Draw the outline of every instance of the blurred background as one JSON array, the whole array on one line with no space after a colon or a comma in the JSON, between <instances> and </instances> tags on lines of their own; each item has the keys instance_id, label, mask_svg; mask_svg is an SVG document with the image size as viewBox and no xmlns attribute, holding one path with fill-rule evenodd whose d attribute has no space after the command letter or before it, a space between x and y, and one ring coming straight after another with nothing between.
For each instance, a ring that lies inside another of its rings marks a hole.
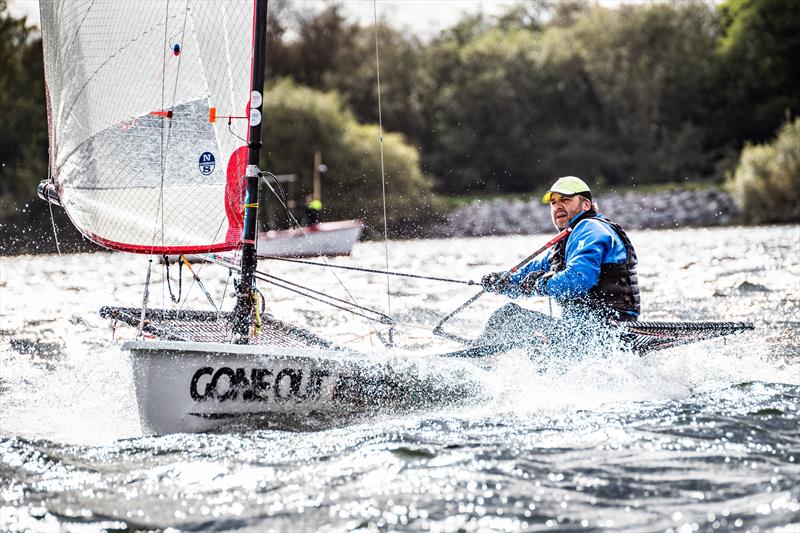
<instances>
[{"instance_id":1,"label":"blurred background","mask_svg":"<svg viewBox=\"0 0 800 533\"><path fill-rule=\"evenodd\" d=\"M377 2L378 25L373 22L373 2L301 2L270 0L263 168L277 174L296 174L299 194L311 192L317 151L325 166L322 190L326 219L361 217L366 221L368 238L383 226L376 70L376 34L379 48L382 116L390 230L395 237L425 237L458 208L495 199L535 198L559 175L579 175L601 192L713 190L732 196L740 210L735 223L800 222L800 2L794 0L750 0L651 2L530 0L522 2ZM66 249L89 249L62 213L36 198L36 185L48 177L47 118L37 1L0 1L0 254L53 250L53 222Z\"/></svg>"}]
</instances>

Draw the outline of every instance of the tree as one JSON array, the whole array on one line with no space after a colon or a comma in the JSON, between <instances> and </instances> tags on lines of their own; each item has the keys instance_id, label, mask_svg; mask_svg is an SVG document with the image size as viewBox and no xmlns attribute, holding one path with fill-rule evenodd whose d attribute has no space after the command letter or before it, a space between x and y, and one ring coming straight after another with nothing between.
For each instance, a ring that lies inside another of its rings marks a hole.
<instances>
[{"instance_id":1,"label":"tree","mask_svg":"<svg viewBox=\"0 0 800 533\"><path fill-rule=\"evenodd\" d=\"M714 80L713 66L717 35L713 11L703 4L689 3L676 6L658 4L614 9L598 8L569 10L557 23L537 24L526 9L521 23L514 22L520 15L504 15L501 24L487 27L483 21L474 20L446 40L434 43L434 79L438 80L438 98L433 101L432 133L423 143L426 164L440 178L439 187L443 191L480 190L523 191L541 187L558 175L576 174L607 183L676 181L713 172L715 157L705 123ZM467 34L463 44L456 37Z\"/></svg>"},{"instance_id":2,"label":"tree","mask_svg":"<svg viewBox=\"0 0 800 533\"><path fill-rule=\"evenodd\" d=\"M542 185L558 172L559 157L565 142L572 144L569 132L591 130L593 109L584 103L594 98L586 81L582 66L573 53L562 54L543 34L521 29L507 31L492 29L459 49L455 67L449 66L449 79L441 85L435 105L432 134L426 144L427 162L434 174L442 178L439 184L441 190L455 192L466 189L476 191L488 190L527 191Z\"/></svg>"},{"instance_id":3,"label":"tree","mask_svg":"<svg viewBox=\"0 0 800 533\"><path fill-rule=\"evenodd\" d=\"M392 130L404 133L409 138L417 138L423 126L418 79L420 74L418 61L421 45L413 35L401 32L381 20L376 27L372 25L362 26L346 19L340 5L334 3L318 13L294 11L293 16L297 38L273 43L277 64L268 69L274 79L290 77L297 83L323 91L336 91L360 122L378 123L378 100L375 37L377 31L380 57L382 119ZM283 30L278 22L276 32Z\"/></svg>"},{"instance_id":4,"label":"tree","mask_svg":"<svg viewBox=\"0 0 800 533\"><path fill-rule=\"evenodd\" d=\"M600 129L612 140L613 155L608 162L615 166L602 170L611 183L623 183L632 179L637 182L665 182L711 174L714 167L713 139L708 136L708 125L714 101L716 26L713 11L703 3L687 3L678 5L654 4L643 6L624 6L616 10L596 8L582 16L566 34L583 59L590 81L596 92L601 115Z\"/></svg>"},{"instance_id":5,"label":"tree","mask_svg":"<svg viewBox=\"0 0 800 533\"><path fill-rule=\"evenodd\" d=\"M7 13L5 0L0 0L0 107L3 111L3 118L0 122L0 221L6 221L18 215L35 196L38 183L47 177L47 124L41 39L31 39L32 28L28 26L26 20L13 18Z\"/></svg>"},{"instance_id":6,"label":"tree","mask_svg":"<svg viewBox=\"0 0 800 533\"><path fill-rule=\"evenodd\" d=\"M717 133L731 142L740 144L745 140L760 142L770 137L780 124L800 112L800 2L793 0L728 0L718 7L722 32L719 50L723 74L718 87L726 92L727 105Z\"/></svg>"},{"instance_id":7,"label":"tree","mask_svg":"<svg viewBox=\"0 0 800 533\"><path fill-rule=\"evenodd\" d=\"M353 115L343 105L339 96L332 92L324 93L284 80L267 89L265 97L265 123L262 167L278 174L296 173L304 189L310 192L313 156L316 150L320 151L328 168L323 185L323 200L326 218L362 217L372 229L382 228L383 220L380 136L377 125L359 124ZM428 207L430 183L420 170L418 151L406 143L402 135L395 133L383 133L383 147L389 223L396 228L430 214Z\"/></svg>"}]
</instances>

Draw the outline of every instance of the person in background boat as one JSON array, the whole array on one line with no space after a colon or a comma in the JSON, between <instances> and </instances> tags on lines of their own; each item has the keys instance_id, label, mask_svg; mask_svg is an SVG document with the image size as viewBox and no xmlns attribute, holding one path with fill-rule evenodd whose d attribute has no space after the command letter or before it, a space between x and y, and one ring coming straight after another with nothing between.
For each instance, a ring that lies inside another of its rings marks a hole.
<instances>
[{"instance_id":1,"label":"person in background boat","mask_svg":"<svg viewBox=\"0 0 800 533\"><path fill-rule=\"evenodd\" d=\"M572 232L553 247L549 254L544 254L505 279L502 271L483 276L482 285L485 290L516 298L522 296L546 296L554 298L561 304L564 318L586 319L590 317L625 321L636 320L640 312L640 296L636 269L637 257L632 244L622 227L598 213L589 188L584 181L572 175L558 179L543 197L543 203L549 203L554 226L560 231L571 226ZM490 318L487 330L498 327L512 319L518 322L521 317L539 322L550 319L539 313L525 309L515 304L507 304Z\"/></svg>"},{"instance_id":2,"label":"person in background boat","mask_svg":"<svg viewBox=\"0 0 800 533\"><path fill-rule=\"evenodd\" d=\"M310 226L318 224L321 222L322 203L319 199L315 199L309 194L305 199L305 204L304 208L306 225Z\"/></svg>"}]
</instances>

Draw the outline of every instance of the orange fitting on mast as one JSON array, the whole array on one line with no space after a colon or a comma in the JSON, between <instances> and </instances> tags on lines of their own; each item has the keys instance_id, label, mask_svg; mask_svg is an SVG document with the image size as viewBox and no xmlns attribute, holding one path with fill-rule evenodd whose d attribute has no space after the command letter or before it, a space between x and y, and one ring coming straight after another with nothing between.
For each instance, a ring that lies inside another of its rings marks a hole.
<instances>
[{"instance_id":1,"label":"orange fitting on mast","mask_svg":"<svg viewBox=\"0 0 800 533\"><path fill-rule=\"evenodd\" d=\"M169 110L165 111L151 111L149 114L153 116L157 116L165 118L172 118L173 116L173 112L172 110Z\"/></svg>"},{"instance_id":2,"label":"orange fitting on mast","mask_svg":"<svg viewBox=\"0 0 800 533\"><path fill-rule=\"evenodd\" d=\"M233 119L248 119L248 116L221 115L217 115L217 107L209 107L209 116L208 121L214 123L219 118L228 119L229 125Z\"/></svg>"}]
</instances>

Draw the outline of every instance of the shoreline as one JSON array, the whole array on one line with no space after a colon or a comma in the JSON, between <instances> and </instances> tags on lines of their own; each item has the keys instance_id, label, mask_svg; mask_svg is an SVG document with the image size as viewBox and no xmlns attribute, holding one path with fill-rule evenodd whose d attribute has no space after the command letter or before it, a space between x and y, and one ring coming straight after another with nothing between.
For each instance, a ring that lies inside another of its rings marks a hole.
<instances>
[{"instance_id":1,"label":"shoreline","mask_svg":"<svg viewBox=\"0 0 800 533\"><path fill-rule=\"evenodd\" d=\"M742 225L741 211L727 192L713 188L696 190L679 188L660 192L643 192L633 191L599 194L596 198L600 213L619 223L628 230L647 229L670 229L690 227L714 227ZM520 195L518 199L496 198L488 200L478 199L455 208L442 216L445 221L429 224L410 232L397 229L391 240L397 240L539 234L551 232L553 227L548 206L540 203L539 195ZM57 253L51 222L48 215L44 221L24 220L0 224L0 233L3 243L0 256L32 255ZM61 212L55 217L62 253L78 253L106 250L83 238ZM362 242L374 240L362 237Z\"/></svg>"},{"instance_id":2,"label":"shoreline","mask_svg":"<svg viewBox=\"0 0 800 533\"><path fill-rule=\"evenodd\" d=\"M667 191L646 193L633 191L600 194L595 197L599 212L630 230L645 229L670 229L690 227L708 227L731 226L741 224L741 211L729 194L718 189L691 190L687 189L675 189ZM447 222L433 227L433 237L465 237L546 233L552 230L549 207L542 204L538 196L525 200L494 199L486 201L478 200L459 207L447 215Z\"/></svg>"}]
</instances>

